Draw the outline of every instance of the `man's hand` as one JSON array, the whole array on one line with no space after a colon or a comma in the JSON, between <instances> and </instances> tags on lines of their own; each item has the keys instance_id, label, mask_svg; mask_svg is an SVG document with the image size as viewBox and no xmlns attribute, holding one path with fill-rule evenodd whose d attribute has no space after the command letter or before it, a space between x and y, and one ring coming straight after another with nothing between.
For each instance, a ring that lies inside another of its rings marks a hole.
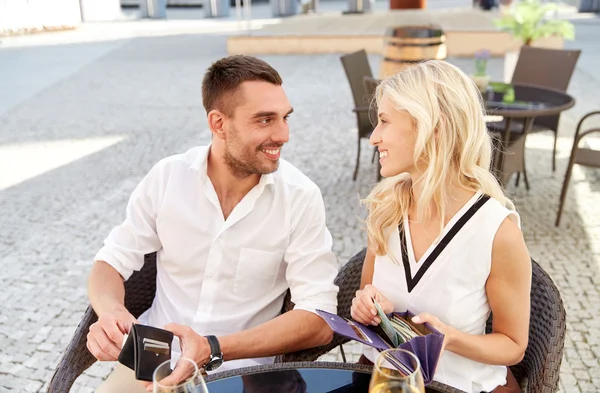
<instances>
[{"instance_id":1,"label":"man's hand","mask_svg":"<svg viewBox=\"0 0 600 393\"><path fill-rule=\"evenodd\" d=\"M137 320L123 307L111 313L106 313L100 316L97 322L91 325L87 338L87 348L94 357L100 361L115 361L119 356L123 342L124 334L128 333L133 323L137 323Z\"/></svg>"},{"instance_id":2,"label":"man's hand","mask_svg":"<svg viewBox=\"0 0 600 393\"><path fill-rule=\"evenodd\" d=\"M179 338L182 352L181 357L190 359L198 365L198 368L202 368L207 362L211 354L210 346L206 338L196 333L191 327L170 323L165 326L166 330L170 331ZM184 381L193 374L192 366L187 362L178 362L172 373L161 381L161 384L165 386L172 386ZM153 387L151 383L145 383L147 390L152 391Z\"/></svg>"}]
</instances>

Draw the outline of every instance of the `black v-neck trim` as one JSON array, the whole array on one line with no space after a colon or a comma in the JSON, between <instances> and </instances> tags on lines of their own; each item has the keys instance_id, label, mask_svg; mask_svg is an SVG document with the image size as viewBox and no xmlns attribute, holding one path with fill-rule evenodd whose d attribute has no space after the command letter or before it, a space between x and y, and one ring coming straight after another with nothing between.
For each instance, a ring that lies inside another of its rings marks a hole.
<instances>
[{"instance_id":1,"label":"black v-neck trim","mask_svg":"<svg viewBox=\"0 0 600 393\"><path fill-rule=\"evenodd\" d=\"M408 292L411 292L429 268L440 254L460 230L468 221L491 197L487 195L481 195L479 198L452 227L422 264L414 278L412 276L410 263L408 255L406 237L402 223L398 226L400 235L402 256Z\"/></svg>"}]
</instances>

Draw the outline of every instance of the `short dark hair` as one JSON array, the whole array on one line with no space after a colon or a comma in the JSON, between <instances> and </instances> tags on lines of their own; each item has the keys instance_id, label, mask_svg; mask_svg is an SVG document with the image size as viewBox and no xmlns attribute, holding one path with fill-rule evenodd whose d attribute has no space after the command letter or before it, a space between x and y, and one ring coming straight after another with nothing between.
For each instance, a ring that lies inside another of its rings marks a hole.
<instances>
[{"instance_id":1,"label":"short dark hair","mask_svg":"<svg viewBox=\"0 0 600 393\"><path fill-rule=\"evenodd\" d=\"M240 55L234 55L219 60L212 64L207 71L204 76L202 84L202 95L203 105L207 113L215 109L220 110L230 117L237 104L237 99L231 97L224 103L224 99L226 95L237 92L243 82L252 81L264 81L278 86L282 85L282 79L278 72L266 62L255 57Z\"/></svg>"}]
</instances>

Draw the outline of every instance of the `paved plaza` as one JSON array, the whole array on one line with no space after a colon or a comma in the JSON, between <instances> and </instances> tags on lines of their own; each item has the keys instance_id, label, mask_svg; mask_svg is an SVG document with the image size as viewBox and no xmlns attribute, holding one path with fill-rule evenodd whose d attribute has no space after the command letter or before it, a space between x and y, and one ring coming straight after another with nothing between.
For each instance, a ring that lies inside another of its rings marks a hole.
<instances>
[{"instance_id":1,"label":"paved plaza","mask_svg":"<svg viewBox=\"0 0 600 393\"><path fill-rule=\"evenodd\" d=\"M52 38L39 38L45 45L11 45L11 39L1 40L0 49L0 253L2 290L0 294L0 392L42 392L87 305L86 282L92 259L110 229L122 220L129 194L154 163L164 157L210 141L200 95L201 79L206 68L215 60L226 55L226 36L207 34L186 34L51 45ZM527 161L531 190L509 184L507 192L513 198L522 217L523 230L531 255L548 271L561 291L568 315L565 356L561 373L562 392L597 392L600 380L600 171L576 167L560 229L553 226L575 124L584 113L600 107L597 95L600 90L600 53L596 39L600 34L600 19L577 19L577 40L566 45L584 50L568 91L578 100L575 107L562 115L557 172L551 172L551 133L541 133L528 137ZM376 181L375 167L370 161L372 151L365 140L357 182L351 180L356 150L356 134L350 90L337 54L306 56L268 56L262 57L281 72L286 91L295 111L290 121L292 135L282 155L318 183L323 193L336 254L342 264L365 245L366 236L360 220L365 214L359 203ZM78 379L73 392L91 392L110 371L112 364L96 364ZM502 59L491 60L492 77L502 78ZM473 67L471 59L448 59L468 71ZM348 343L346 352L356 359L361 347ZM377 69L380 58L371 56L372 68ZM340 359L334 352L323 359Z\"/></svg>"}]
</instances>

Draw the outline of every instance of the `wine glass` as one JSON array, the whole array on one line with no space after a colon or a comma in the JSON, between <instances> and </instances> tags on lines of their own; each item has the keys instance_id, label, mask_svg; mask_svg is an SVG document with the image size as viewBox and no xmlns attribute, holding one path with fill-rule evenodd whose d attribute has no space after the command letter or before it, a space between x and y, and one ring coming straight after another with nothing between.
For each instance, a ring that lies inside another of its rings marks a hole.
<instances>
[{"instance_id":1,"label":"wine glass","mask_svg":"<svg viewBox=\"0 0 600 393\"><path fill-rule=\"evenodd\" d=\"M173 370L171 367L171 360L168 360L160 364L155 370L153 374L153 393L208 393L207 387L200 371L197 365L193 360L186 358L179 358L177 364L184 361L191 372L189 377L185 380L175 385L171 385L167 386L160 383L165 378L170 375Z\"/></svg>"},{"instance_id":2,"label":"wine glass","mask_svg":"<svg viewBox=\"0 0 600 393\"><path fill-rule=\"evenodd\" d=\"M411 352L401 349L389 349L380 353L375 362L369 388L369 393L425 393L423 378L419 361L417 357Z\"/></svg>"}]
</instances>

